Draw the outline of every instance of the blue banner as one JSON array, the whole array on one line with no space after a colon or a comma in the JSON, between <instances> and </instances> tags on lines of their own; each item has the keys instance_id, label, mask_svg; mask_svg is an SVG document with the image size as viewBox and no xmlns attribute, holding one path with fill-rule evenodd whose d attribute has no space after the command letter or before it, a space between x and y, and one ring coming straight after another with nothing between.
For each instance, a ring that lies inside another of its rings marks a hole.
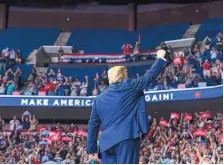
<instances>
[{"instance_id":1,"label":"blue banner","mask_svg":"<svg viewBox=\"0 0 224 165\"><path fill-rule=\"evenodd\" d=\"M0 106L15 107L27 106L46 107L91 107L94 99L95 98L94 96L86 97L75 97L69 96L71 97L65 96L21 96L23 95L17 96L7 96L4 95L0 96ZM191 100L214 98L222 97L223 95L223 87L224 86L220 85L219 86L209 87L198 88L180 89L170 90L145 92L145 98L147 102L165 102L170 101Z\"/></svg>"}]
</instances>

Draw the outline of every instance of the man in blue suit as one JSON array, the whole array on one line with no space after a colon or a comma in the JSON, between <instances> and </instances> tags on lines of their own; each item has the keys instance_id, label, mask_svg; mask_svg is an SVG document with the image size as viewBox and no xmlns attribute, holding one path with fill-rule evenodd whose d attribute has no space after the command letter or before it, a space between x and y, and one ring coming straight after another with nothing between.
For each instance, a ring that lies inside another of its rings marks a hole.
<instances>
[{"instance_id":1,"label":"man in blue suit","mask_svg":"<svg viewBox=\"0 0 224 165\"><path fill-rule=\"evenodd\" d=\"M144 134L148 132L148 118L146 112L146 105L143 90L148 87L151 82L157 78L159 74L163 71L166 65L166 61L165 57L166 53L164 50L159 50L157 53L157 59L148 72L143 76L139 78L134 80L127 78L127 69L123 66L116 66L112 68L108 71L108 77L110 86L104 92L97 96L95 100L93 105L89 123L88 128L87 147L87 151L89 154L100 153L101 157L101 163L106 164L139 164L140 140L141 134L145 135ZM102 129L102 133L100 137L99 144L98 148L97 142L100 125Z\"/></svg>"}]
</instances>

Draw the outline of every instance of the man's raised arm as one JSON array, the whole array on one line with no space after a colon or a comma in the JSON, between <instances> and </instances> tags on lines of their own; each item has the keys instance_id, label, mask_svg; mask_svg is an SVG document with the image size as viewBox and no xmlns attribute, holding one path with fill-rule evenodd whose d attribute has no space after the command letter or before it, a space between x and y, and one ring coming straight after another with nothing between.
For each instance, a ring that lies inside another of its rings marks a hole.
<instances>
[{"instance_id":1,"label":"man's raised arm","mask_svg":"<svg viewBox=\"0 0 224 165\"><path fill-rule=\"evenodd\" d=\"M158 76L164 69L167 63L165 58L166 52L163 50L158 50L157 53L157 59L154 64L153 64L148 72L143 76L137 79L131 81L131 86L137 91L141 91L148 87L152 81L154 81Z\"/></svg>"}]
</instances>

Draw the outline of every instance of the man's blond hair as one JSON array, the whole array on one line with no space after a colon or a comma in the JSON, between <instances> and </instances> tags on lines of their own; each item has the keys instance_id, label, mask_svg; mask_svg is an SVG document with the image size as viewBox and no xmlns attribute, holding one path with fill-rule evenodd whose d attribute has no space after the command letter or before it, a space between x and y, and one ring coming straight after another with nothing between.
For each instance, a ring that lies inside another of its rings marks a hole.
<instances>
[{"instance_id":1,"label":"man's blond hair","mask_svg":"<svg viewBox=\"0 0 224 165\"><path fill-rule=\"evenodd\" d=\"M114 67L113 67L108 70L108 74L109 84L120 82L124 81L127 77L127 71L126 67L122 66L116 66Z\"/></svg>"}]
</instances>

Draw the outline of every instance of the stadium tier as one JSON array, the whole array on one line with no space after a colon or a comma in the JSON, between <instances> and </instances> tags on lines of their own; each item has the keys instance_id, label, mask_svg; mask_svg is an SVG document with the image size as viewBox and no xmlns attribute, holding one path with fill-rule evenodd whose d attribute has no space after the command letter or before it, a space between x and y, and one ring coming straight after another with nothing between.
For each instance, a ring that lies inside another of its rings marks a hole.
<instances>
[{"instance_id":1,"label":"stadium tier","mask_svg":"<svg viewBox=\"0 0 224 165\"><path fill-rule=\"evenodd\" d=\"M141 50L147 50L156 48L161 42L168 40L180 39L186 31L190 24L191 23L181 23L179 24L167 25L163 25L154 27L137 29L136 31L132 32L125 30L113 30L115 29L109 30L103 29L99 30L89 29L74 29L67 44L74 46L74 48L83 50L87 53L109 53L107 54L116 53L121 53L121 46L125 43L129 43L134 45L137 40L139 35L141 35Z\"/></svg>"},{"instance_id":2,"label":"stadium tier","mask_svg":"<svg viewBox=\"0 0 224 165\"><path fill-rule=\"evenodd\" d=\"M202 51L199 51L203 46L197 43L192 46L191 50L177 50L183 53L177 57L178 64L175 63L168 69L169 71L160 76L159 80L151 85L147 90L162 90L176 88L183 84L185 88L198 87L198 83L203 86L222 85L222 77L221 79L222 69L222 49L217 45L219 41L217 39L213 41L208 37L205 41L206 49ZM182 38L184 34L190 25L190 23L181 23L177 24L165 25L138 29L132 33L125 30L100 29L96 30L78 29L73 30L68 42L67 45L72 45L74 49L83 49L85 53L95 53L95 58L97 58L97 53L122 53L121 47L123 43L130 43L133 45L137 41L139 36L141 36L140 49L144 51L158 46L163 41L173 40ZM33 65L25 65L27 56L34 48L38 48L42 45L53 45L59 35L60 30L55 28L9 28L0 32L0 43L1 47L9 47L9 49L2 49L3 56L6 56L6 59L2 58L0 70L1 74L6 77L16 71L18 66L22 72L21 76L22 80L26 80L30 74ZM44 75L37 76L39 73L32 73L32 79L35 83L35 87L29 86L26 90L26 95L34 94L37 95L40 90L48 91L47 88L51 80L57 81L55 85L53 95L57 95L59 90L65 90L66 84L58 84L60 80L64 83L65 79L71 77L67 93L62 92L60 95L70 95L72 91L72 83L77 77L79 80L79 86L75 85L78 89L79 92L74 94L76 95L80 92L82 84L86 82L85 76L88 76L88 83L85 89L88 92L84 95L95 95L99 93L97 92L93 94L94 89L99 90L100 83L103 78L102 73L107 71L110 66L109 65L99 66L77 65L79 66L65 65L62 64L58 65L49 65L48 70ZM211 38L216 38L217 33L220 32L220 27L215 25L220 25L222 21L221 18L205 20L197 31L196 38L199 34L199 40L201 41L205 38L200 38L203 35L212 34ZM130 78L136 78L143 75L151 66L147 63L143 63L133 62L133 64L127 66ZM5 74L4 69L8 70L8 68L12 68L12 72ZM20 48L21 52L15 52L14 48ZM222 36L219 35L220 43L222 43ZM49 76L50 69L53 69L53 73ZM11 40L11 36L17 36L15 39ZM16 54L15 62L11 58L15 58L14 54ZM58 68L60 68L61 74L58 73ZM179 73L179 69L185 73ZM4 60L7 62L5 67ZM108 85L106 81L104 85ZM43 84L43 88L39 86ZM87 61L88 57L84 60ZM58 74L60 79L57 78Z\"/></svg>"},{"instance_id":3,"label":"stadium tier","mask_svg":"<svg viewBox=\"0 0 224 165\"><path fill-rule=\"evenodd\" d=\"M0 39L1 37L1 36L3 32L3 30L0 30Z\"/></svg>"},{"instance_id":4,"label":"stadium tier","mask_svg":"<svg viewBox=\"0 0 224 165\"><path fill-rule=\"evenodd\" d=\"M208 19L202 22L195 36L198 40L202 41L207 36L211 37L213 41L216 39L216 35L220 32L222 33L223 29L223 17L219 18Z\"/></svg>"},{"instance_id":5,"label":"stadium tier","mask_svg":"<svg viewBox=\"0 0 224 165\"><path fill-rule=\"evenodd\" d=\"M170 164L223 164L223 18L220 12L223 4L221 0L214 1L192 2L180 0L133 1L88 0L76 1L67 0L50 2L45 0L33 1L0 2L0 164ZM166 53L171 53L174 59L169 59ZM166 44L164 49L161 43Z\"/></svg>"},{"instance_id":6,"label":"stadium tier","mask_svg":"<svg viewBox=\"0 0 224 165\"><path fill-rule=\"evenodd\" d=\"M16 49L20 48L23 53L23 57L25 60L34 49L39 49L40 46L45 45L53 45L58 37L58 36L60 33L60 29L54 28L25 28L11 27L1 32L0 37L1 37L0 42L0 46L2 49L7 47L11 49Z\"/></svg>"},{"instance_id":7,"label":"stadium tier","mask_svg":"<svg viewBox=\"0 0 224 165\"><path fill-rule=\"evenodd\" d=\"M101 78L103 72L108 70L110 68L107 66L96 66L98 67L90 66L79 66L81 67L75 66L76 67L69 66L68 68L65 64L65 66L59 66L61 67L54 66L50 66L46 74L48 76L46 77L50 77L48 75L50 71L50 69L53 69L57 76L58 70L60 67L60 72L62 73L64 77L68 77L66 78L72 77L72 80L74 80L78 78L81 82L86 81L85 77L87 74L88 78L88 83L89 93L87 94L91 95L92 94L92 90L96 84L94 81L94 79L98 73ZM130 77L136 78L136 74L138 74L141 76L149 69L150 65L139 65L137 66L131 66L127 67L129 74ZM98 83L100 83L99 81Z\"/></svg>"}]
</instances>

